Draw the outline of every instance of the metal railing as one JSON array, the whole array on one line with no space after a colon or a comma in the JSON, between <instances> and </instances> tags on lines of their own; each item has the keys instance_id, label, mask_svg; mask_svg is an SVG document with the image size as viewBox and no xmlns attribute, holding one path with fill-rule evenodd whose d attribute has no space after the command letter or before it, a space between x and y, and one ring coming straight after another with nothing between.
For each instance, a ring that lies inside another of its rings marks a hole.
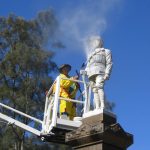
<instances>
[{"instance_id":1,"label":"metal railing","mask_svg":"<svg viewBox=\"0 0 150 150\"><path fill-rule=\"evenodd\" d=\"M43 135L45 132L45 134L50 133L53 127L56 127L58 115L58 105L60 100L70 101L70 102L82 104L84 105L83 113L85 113L89 108L88 109L89 99L90 95L89 94L91 89L89 88L88 83L87 84L84 77L83 81L70 79L71 78L62 78L59 76L58 76L48 92L47 96L46 97L45 111L44 116L43 124L42 129L43 127L42 131ZM84 89L82 93L80 94L84 94L84 99L86 100L82 101L68 98L60 97L60 84L61 80L70 80L74 82L82 83L84 85ZM53 89L55 83L56 89L54 95L52 92Z\"/></svg>"},{"instance_id":2,"label":"metal railing","mask_svg":"<svg viewBox=\"0 0 150 150\"><path fill-rule=\"evenodd\" d=\"M1 106L16 113L28 118L38 123L42 124L43 122L40 120L36 118L26 114L22 112L8 106L4 104L0 103L0 107Z\"/></svg>"},{"instance_id":3,"label":"metal railing","mask_svg":"<svg viewBox=\"0 0 150 150\"><path fill-rule=\"evenodd\" d=\"M41 133L44 134L49 134L54 126L55 127L56 127L58 116L58 111L60 100L64 100L67 101L84 105L83 109L83 113L86 113L89 109L89 103L91 90L88 84L85 80L85 77L82 77L83 80L82 81L78 80L75 80L67 78L62 78L59 76L58 76L52 85L48 92L46 96L46 99L44 113L43 121L40 120L36 118L26 114L20 111L10 107L4 104L0 103L0 106L5 108L25 117L34 121L42 125L42 131L40 131L23 123L22 122L1 113L0 114L0 118L4 119L6 121L16 125L22 128L39 136ZM69 80L83 84L83 91L77 100L75 99L60 97L60 84L61 80ZM81 97L81 95L84 96L84 101L79 100ZM53 89L55 85L56 87L55 93L53 93Z\"/></svg>"},{"instance_id":4,"label":"metal railing","mask_svg":"<svg viewBox=\"0 0 150 150\"><path fill-rule=\"evenodd\" d=\"M0 119L4 120L9 124L13 124L19 127L32 133L38 136L40 136L41 131L38 130L18 120L2 113L0 111ZM0 106L8 110L10 110L18 114L34 121L41 125L43 124L43 121L40 120L36 118L26 114L20 111L10 107L4 104L0 103Z\"/></svg>"}]
</instances>

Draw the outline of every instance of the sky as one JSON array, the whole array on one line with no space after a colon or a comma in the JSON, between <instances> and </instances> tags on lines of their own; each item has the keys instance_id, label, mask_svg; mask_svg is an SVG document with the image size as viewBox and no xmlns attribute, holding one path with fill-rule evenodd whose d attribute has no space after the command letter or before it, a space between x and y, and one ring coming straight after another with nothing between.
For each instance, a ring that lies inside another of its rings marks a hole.
<instances>
[{"instance_id":1,"label":"sky","mask_svg":"<svg viewBox=\"0 0 150 150\"><path fill-rule=\"evenodd\" d=\"M39 11L52 8L54 11L60 23L60 29L62 33L59 38L66 44L66 49L56 50L56 54L53 60L59 65L66 63L72 64L72 70L71 75L74 75L76 69L80 70L82 63L86 61L87 52L83 44L85 39L92 34L98 34L104 39L104 47L109 49L112 51L113 61L113 68L110 80L106 82L105 92L108 100L113 101L116 105L114 112L117 116L118 121L124 129L126 131L134 135L134 144L127 149L130 150L146 150L149 146L149 139L150 131L149 127L150 123L150 108L149 110L150 104L150 52L150 16L150 0L75 0L0 0L0 16L8 16L8 14L13 13L26 19L31 19L35 17Z\"/></svg>"}]
</instances>

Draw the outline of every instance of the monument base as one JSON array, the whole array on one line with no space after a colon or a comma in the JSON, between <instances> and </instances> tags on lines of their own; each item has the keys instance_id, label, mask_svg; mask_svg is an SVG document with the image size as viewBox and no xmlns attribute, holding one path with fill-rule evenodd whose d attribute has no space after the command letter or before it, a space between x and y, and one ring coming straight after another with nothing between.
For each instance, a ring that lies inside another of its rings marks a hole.
<instances>
[{"instance_id":1,"label":"monument base","mask_svg":"<svg viewBox=\"0 0 150 150\"><path fill-rule=\"evenodd\" d=\"M116 116L106 111L101 112L103 113L98 113L92 116L93 115L85 115L82 120L82 124L77 130L66 133L66 137L65 138L66 144L72 146L72 148L80 150L126 150L133 142L133 136L130 134L124 131L120 124L118 123L117 122Z\"/></svg>"}]
</instances>

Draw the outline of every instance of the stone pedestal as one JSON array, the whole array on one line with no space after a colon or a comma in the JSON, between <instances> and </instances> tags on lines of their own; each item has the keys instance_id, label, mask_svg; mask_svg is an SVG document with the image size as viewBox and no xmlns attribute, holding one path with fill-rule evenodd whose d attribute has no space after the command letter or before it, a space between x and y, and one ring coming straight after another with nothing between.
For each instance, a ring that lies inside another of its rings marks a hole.
<instances>
[{"instance_id":1,"label":"stone pedestal","mask_svg":"<svg viewBox=\"0 0 150 150\"><path fill-rule=\"evenodd\" d=\"M66 136L65 141L66 139L66 144L71 146L73 149L82 150L126 150L133 142L133 136L130 134L124 131L124 130L118 122L117 124L116 116L111 113L104 112L92 116L88 116L84 118L83 117L82 124L77 130L67 133Z\"/></svg>"}]
</instances>

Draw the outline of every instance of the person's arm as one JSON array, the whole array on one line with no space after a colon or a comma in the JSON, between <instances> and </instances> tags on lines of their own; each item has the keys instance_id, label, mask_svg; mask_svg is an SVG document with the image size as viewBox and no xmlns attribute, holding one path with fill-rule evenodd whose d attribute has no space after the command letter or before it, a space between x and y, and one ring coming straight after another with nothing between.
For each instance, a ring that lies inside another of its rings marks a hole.
<instances>
[{"instance_id":1,"label":"person's arm","mask_svg":"<svg viewBox=\"0 0 150 150\"><path fill-rule=\"evenodd\" d=\"M106 49L105 51L106 57L106 66L104 79L106 80L109 79L112 69L112 64L113 66L112 59L112 55L110 50Z\"/></svg>"},{"instance_id":2,"label":"person's arm","mask_svg":"<svg viewBox=\"0 0 150 150\"><path fill-rule=\"evenodd\" d=\"M74 82L75 81L65 79L61 79L60 82L60 86L64 87L62 88L67 88L71 86ZM77 76L73 77L70 78L75 80L77 79ZM65 78L67 78L65 75L61 75L60 77ZM69 79L69 78L68 78L68 79Z\"/></svg>"}]
</instances>

